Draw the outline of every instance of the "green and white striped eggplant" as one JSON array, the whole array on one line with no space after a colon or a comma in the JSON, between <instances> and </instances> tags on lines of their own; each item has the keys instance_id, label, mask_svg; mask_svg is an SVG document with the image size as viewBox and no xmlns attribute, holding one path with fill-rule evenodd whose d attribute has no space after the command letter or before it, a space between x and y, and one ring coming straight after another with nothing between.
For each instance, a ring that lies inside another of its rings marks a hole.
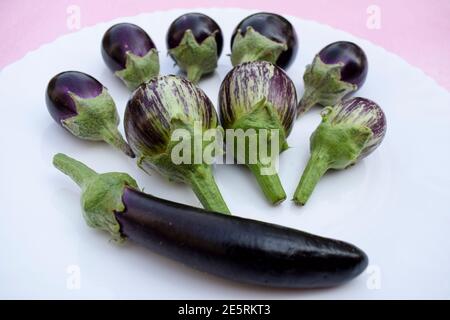
<instances>
[{"instance_id":1,"label":"green and white striped eggplant","mask_svg":"<svg viewBox=\"0 0 450 320\"><path fill-rule=\"evenodd\" d=\"M137 88L128 102L124 120L126 137L137 158L137 165L149 174L149 169L156 170L170 180L186 183L190 185L204 207L209 210L228 214L229 211L213 178L211 166L203 157L204 151L208 146L204 141L203 136L208 129L216 129L220 134L223 130L219 125L217 114L211 102L204 92L190 81L171 75L155 78ZM179 156L183 159L174 158Z\"/></svg>"},{"instance_id":2,"label":"green and white striped eggplant","mask_svg":"<svg viewBox=\"0 0 450 320\"><path fill-rule=\"evenodd\" d=\"M358 97L347 100L332 107L326 107L322 112L322 122L311 136L310 141L311 156L301 178L300 182L295 192L293 200L298 204L304 205L309 198L321 177L330 169L344 169L354 164L374 151L381 143L385 135L387 126L385 115L381 108L374 102L368 99Z\"/></svg>"},{"instance_id":3,"label":"green and white striped eggplant","mask_svg":"<svg viewBox=\"0 0 450 320\"><path fill-rule=\"evenodd\" d=\"M286 139L291 131L296 114L297 97L295 87L292 81L282 69L267 61L256 61L241 64L237 66L228 73L221 86L219 96L220 112L222 125L227 129L232 129L236 133L239 129L243 131L246 137L243 146L244 150L239 150L239 144L231 150L239 163L244 163L252 171L264 193L271 203L276 204L284 200L286 196L276 170L266 171L269 157L274 160L273 155L277 155L288 147ZM230 139L227 130L226 139L228 148L230 140L236 142L236 138ZM269 151L271 156L266 156L260 151L264 149ZM241 153L246 156L243 161L236 155ZM257 141L257 148L252 148L251 141ZM256 161L250 161L252 156ZM278 142L275 147L274 142Z\"/></svg>"}]
</instances>

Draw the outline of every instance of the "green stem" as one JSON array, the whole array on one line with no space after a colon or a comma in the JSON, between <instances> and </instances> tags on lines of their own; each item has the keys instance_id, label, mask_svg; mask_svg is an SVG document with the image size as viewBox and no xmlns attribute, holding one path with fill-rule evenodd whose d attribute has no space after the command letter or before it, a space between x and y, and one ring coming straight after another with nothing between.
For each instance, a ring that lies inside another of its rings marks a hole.
<instances>
[{"instance_id":1,"label":"green stem","mask_svg":"<svg viewBox=\"0 0 450 320\"><path fill-rule=\"evenodd\" d=\"M277 173L271 175L267 175L261 174L261 171L265 166L258 162L259 163L253 164L247 164L247 167L251 170L253 174L256 178L258 183L266 197L270 200L272 204L278 204L286 199L286 194L282 186L281 182Z\"/></svg>"},{"instance_id":2,"label":"green stem","mask_svg":"<svg viewBox=\"0 0 450 320\"><path fill-rule=\"evenodd\" d=\"M200 201L204 208L211 211L226 214L231 214L227 206L213 177L212 170L210 166L202 166L197 168L193 174L188 177L188 181L197 197Z\"/></svg>"},{"instance_id":3,"label":"green stem","mask_svg":"<svg viewBox=\"0 0 450 320\"><path fill-rule=\"evenodd\" d=\"M305 92L298 105L297 110L297 117L299 117L311 109L313 106L317 104L317 99L313 93L314 93L314 91L310 92L306 91Z\"/></svg>"},{"instance_id":4,"label":"green stem","mask_svg":"<svg viewBox=\"0 0 450 320\"><path fill-rule=\"evenodd\" d=\"M133 159L135 156L133 152L127 143L124 139L119 131L116 126L110 125L112 126L106 126L101 132L101 136L105 142L106 142L112 146L120 150Z\"/></svg>"},{"instance_id":5,"label":"green stem","mask_svg":"<svg viewBox=\"0 0 450 320\"><path fill-rule=\"evenodd\" d=\"M63 154L59 153L54 156L53 161L53 165L59 170L70 177L80 188L83 188L89 180L98 175L97 173L82 163Z\"/></svg>"},{"instance_id":6,"label":"green stem","mask_svg":"<svg viewBox=\"0 0 450 320\"><path fill-rule=\"evenodd\" d=\"M296 204L303 205L306 203L313 191L318 182L330 167L328 157L326 153L318 151L319 152L313 152L303 173L300 181L294 194L293 200Z\"/></svg>"},{"instance_id":7,"label":"green stem","mask_svg":"<svg viewBox=\"0 0 450 320\"><path fill-rule=\"evenodd\" d=\"M241 64L247 62L251 62L260 60L259 59L259 52L258 54L252 53L247 53L242 56L241 57L238 62L237 60L235 63L235 65Z\"/></svg>"},{"instance_id":8,"label":"green stem","mask_svg":"<svg viewBox=\"0 0 450 320\"><path fill-rule=\"evenodd\" d=\"M201 78L203 74L203 69L196 65L192 65L187 68L187 72L186 70L188 80L196 84L197 83L198 83Z\"/></svg>"}]
</instances>

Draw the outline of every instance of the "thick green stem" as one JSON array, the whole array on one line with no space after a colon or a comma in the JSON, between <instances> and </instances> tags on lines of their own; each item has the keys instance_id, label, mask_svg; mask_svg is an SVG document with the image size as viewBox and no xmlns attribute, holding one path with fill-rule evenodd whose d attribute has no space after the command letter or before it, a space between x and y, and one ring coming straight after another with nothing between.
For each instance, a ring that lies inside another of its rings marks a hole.
<instances>
[{"instance_id":1,"label":"thick green stem","mask_svg":"<svg viewBox=\"0 0 450 320\"><path fill-rule=\"evenodd\" d=\"M313 152L303 173L300 181L294 194L293 200L296 204L303 205L306 203L313 191L318 182L330 167L328 158L327 154L319 151Z\"/></svg>"},{"instance_id":2,"label":"thick green stem","mask_svg":"<svg viewBox=\"0 0 450 320\"><path fill-rule=\"evenodd\" d=\"M135 157L134 153L129 146L122 136L116 126L110 125L111 126L107 126L102 130L101 131L101 135L104 141L111 145L112 146L120 150L130 157L133 158Z\"/></svg>"},{"instance_id":3,"label":"thick green stem","mask_svg":"<svg viewBox=\"0 0 450 320\"><path fill-rule=\"evenodd\" d=\"M306 91L305 92L298 105L297 110L297 117L299 117L308 111L315 105L317 104L317 99L313 93L314 92L310 92Z\"/></svg>"},{"instance_id":4,"label":"thick green stem","mask_svg":"<svg viewBox=\"0 0 450 320\"><path fill-rule=\"evenodd\" d=\"M203 75L203 71L202 68L196 65L192 65L187 68L187 72L186 70L188 80L196 84L196 82L197 84Z\"/></svg>"},{"instance_id":5,"label":"thick green stem","mask_svg":"<svg viewBox=\"0 0 450 320\"><path fill-rule=\"evenodd\" d=\"M200 201L204 208L211 211L226 214L230 214L230 211L227 206L213 177L212 170L210 166L205 165L198 168L188 177L188 181L197 197Z\"/></svg>"},{"instance_id":6,"label":"thick green stem","mask_svg":"<svg viewBox=\"0 0 450 320\"><path fill-rule=\"evenodd\" d=\"M253 164L247 164L247 167L251 170L253 174L256 178L259 185L266 197L271 203L276 205L280 203L286 199L286 194L283 188L279 177L277 173L270 175L266 175L262 174L262 170L265 166L258 162L259 163Z\"/></svg>"},{"instance_id":7,"label":"thick green stem","mask_svg":"<svg viewBox=\"0 0 450 320\"><path fill-rule=\"evenodd\" d=\"M68 176L81 188L85 187L89 180L98 175L95 171L91 169L82 163L78 161L63 154L59 153L54 156L53 161L53 165L59 170Z\"/></svg>"}]
</instances>

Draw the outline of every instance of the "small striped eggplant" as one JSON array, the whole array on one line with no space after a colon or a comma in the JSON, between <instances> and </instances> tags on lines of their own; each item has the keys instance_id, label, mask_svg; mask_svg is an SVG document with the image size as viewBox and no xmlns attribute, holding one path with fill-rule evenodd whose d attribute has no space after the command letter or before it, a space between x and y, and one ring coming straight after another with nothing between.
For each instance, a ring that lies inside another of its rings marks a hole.
<instances>
[{"instance_id":1,"label":"small striped eggplant","mask_svg":"<svg viewBox=\"0 0 450 320\"><path fill-rule=\"evenodd\" d=\"M222 124L226 129L231 129L235 132L242 130L248 138L244 146L245 150L234 150L234 155L238 162L246 164L255 176L265 195L271 203L276 204L285 200L286 196L276 171L269 174L263 172L269 162L260 152L263 148L277 154L288 148L286 139L292 128L296 112L297 99L295 87L292 81L282 69L267 61L256 61L240 64L229 72L222 83L219 94L220 113ZM271 150L271 145L275 139L278 143L278 150ZM257 141L257 148L252 148L249 144L250 140ZM245 154L245 159L241 160L237 157L238 153ZM252 156L257 161L249 161ZM277 132L277 136L272 136L273 132ZM266 137L261 135L265 132ZM226 141L228 146L230 141Z\"/></svg>"},{"instance_id":2,"label":"small striped eggplant","mask_svg":"<svg viewBox=\"0 0 450 320\"><path fill-rule=\"evenodd\" d=\"M223 37L222 32L218 24L211 18L201 13L188 13L179 17L171 24L167 33L166 40L170 55L182 71L187 72L187 78L192 82L197 83L203 75L211 73L216 69L218 60L221 54L223 46Z\"/></svg>"},{"instance_id":3,"label":"small striped eggplant","mask_svg":"<svg viewBox=\"0 0 450 320\"><path fill-rule=\"evenodd\" d=\"M158 75L160 67L159 62L158 52L152 40L144 30L138 26L130 23L119 23L109 28L104 34L102 42L102 56L109 69L113 71L132 91L142 83L145 82Z\"/></svg>"},{"instance_id":4,"label":"small striped eggplant","mask_svg":"<svg viewBox=\"0 0 450 320\"><path fill-rule=\"evenodd\" d=\"M150 250L201 271L242 283L254 284L269 287L294 288L320 288L340 285L358 276L368 266L368 257L362 250L348 243L311 234L290 228L235 216L223 215L161 199L140 191L134 179L127 174L114 172L99 174L80 162L62 154L54 155L53 163L56 168L74 180L82 188L81 201L84 217L88 226L109 232L116 243L131 241Z\"/></svg>"},{"instance_id":5,"label":"small striped eggplant","mask_svg":"<svg viewBox=\"0 0 450 320\"><path fill-rule=\"evenodd\" d=\"M154 169L170 180L177 181L189 184L204 207L209 210L224 213L230 213L214 180L211 167L202 155L207 145L201 140L199 146L195 139L200 135L200 140L208 129L213 129L222 132L216 112L211 102L204 92L189 81L172 75L155 78L137 88L128 102L124 120L126 137L137 157L137 165L149 174L149 169ZM174 153L179 147L181 142L174 136L181 131L189 133L181 139L189 146L189 156L182 161L174 161Z\"/></svg>"},{"instance_id":6,"label":"small striped eggplant","mask_svg":"<svg viewBox=\"0 0 450 320\"><path fill-rule=\"evenodd\" d=\"M119 149L129 156L134 157L133 152L125 141L117 128L120 120L115 104L107 89L97 80L88 74L76 71L67 71L55 75L49 82L46 91L46 102L47 108L50 114L55 121L74 135L82 139L106 142L114 147Z\"/></svg>"},{"instance_id":7,"label":"small striped eggplant","mask_svg":"<svg viewBox=\"0 0 450 320\"><path fill-rule=\"evenodd\" d=\"M272 13L261 12L249 16L242 20L234 30L231 40L231 59L233 66L246 62L255 61L268 61L284 69L288 67L294 60L298 49L298 43L296 31L290 22L282 16Z\"/></svg>"},{"instance_id":8,"label":"small striped eggplant","mask_svg":"<svg viewBox=\"0 0 450 320\"><path fill-rule=\"evenodd\" d=\"M368 70L368 62L364 51L357 45L351 42L343 41L339 41L330 44L323 48L315 57L312 64L308 65L303 77L305 90L298 107L297 116L301 115L317 104L324 106L328 106L335 105L351 93L356 91L364 84Z\"/></svg>"},{"instance_id":9,"label":"small striped eggplant","mask_svg":"<svg viewBox=\"0 0 450 320\"><path fill-rule=\"evenodd\" d=\"M301 178L300 182L295 192L293 200L298 204L304 205L308 200L320 178L330 169L344 169L354 164L374 151L381 144L386 132L386 120L383 110L374 102L364 98L356 97L340 103L333 107L326 107L322 112L322 122L311 136L310 141L311 156Z\"/></svg>"}]
</instances>

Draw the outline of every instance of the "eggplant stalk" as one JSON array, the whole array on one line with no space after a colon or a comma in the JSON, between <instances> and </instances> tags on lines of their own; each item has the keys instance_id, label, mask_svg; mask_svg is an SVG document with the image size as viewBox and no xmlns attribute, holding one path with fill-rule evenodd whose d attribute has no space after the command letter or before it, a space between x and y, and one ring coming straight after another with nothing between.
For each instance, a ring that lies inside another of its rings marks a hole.
<instances>
[{"instance_id":1,"label":"eggplant stalk","mask_svg":"<svg viewBox=\"0 0 450 320\"><path fill-rule=\"evenodd\" d=\"M240 117L233 125L234 130L242 129L244 133L252 132L245 141L245 153L246 159L245 164L251 170L264 194L272 204L278 204L287 198L278 175L276 172L269 174L265 174L261 171L267 166L263 165L259 150L264 147L269 152L275 152L280 153L288 148L285 131L272 104L264 98L255 105L249 113ZM278 133L277 150L271 149L271 130L276 130ZM261 130L266 130L267 133L266 140L260 138ZM255 147L249 144L252 140L257 142L257 150L251 150ZM256 153L256 163L251 163L251 155ZM235 149L235 156L237 155L239 161L239 150ZM262 142L265 146L261 146Z\"/></svg>"},{"instance_id":2,"label":"eggplant stalk","mask_svg":"<svg viewBox=\"0 0 450 320\"><path fill-rule=\"evenodd\" d=\"M191 174L188 179L189 179L188 184L189 183L192 189L201 203L206 210L218 212L225 214L231 214L222 196L213 176L211 166L204 165L206 166L201 166L196 169L194 174Z\"/></svg>"},{"instance_id":3,"label":"eggplant stalk","mask_svg":"<svg viewBox=\"0 0 450 320\"><path fill-rule=\"evenodd\" d=\"M197 83L203 75L211 73L217 68L218 52L214 33L200 43L197 42L191 30L187 30L184 35L183 39L177 47L169 50L170 55L173 57L180 69L187 73L188 80L194 83Z\"/></svg>"},{"instance_id":4,"label":"eggplant stalk","mask_svg":"<svg viewBox=\"0 0 450 320\"><path fill-rule=\"evenodd\" d=\"M355 84L349 83L341 80L341 69L343 65L342 63L332 64L325 64L317 54L313 62L313 63L307 66L304 76L304 83L305 91L299 103L297 110L297 117L302 115L315 105L319 104L325 107L334 105L340 101L344 97L350 93L355 91L359 88Z\"/></svg>"},{"instance_id":5,"label":"eggplant stalk","mask_svg":"<svg viewBox=\"0 0 450 320\"><path fill-rule=\"evenodd\" d=\"M298 204L304 205L311 195L314 188L322 176L330 169L344 169L356 163L372 137L373 133L371 129L363 125L348 123L334 123L328 118L333 111L333 108L327 107L322 113L322 122L311 136L311 156L303 173L299 184L295 192L293 200Z\"/></svg>"},{"instance_id":6,"label":"eggplant stalk","mask_svg":"<svg viewBox=\"0 0 450 320\"><path fill-rule=\"evenodd\" d=\"M231 57L232 65L235 66L242 63L256 61L267 61L275 64L282 52L286 51L288 48L286 43L278 43L260 34L251 27L248 27L243 36L240 29L238 32L234 40L233 44Z\"/></svg>"}]
</instances>

